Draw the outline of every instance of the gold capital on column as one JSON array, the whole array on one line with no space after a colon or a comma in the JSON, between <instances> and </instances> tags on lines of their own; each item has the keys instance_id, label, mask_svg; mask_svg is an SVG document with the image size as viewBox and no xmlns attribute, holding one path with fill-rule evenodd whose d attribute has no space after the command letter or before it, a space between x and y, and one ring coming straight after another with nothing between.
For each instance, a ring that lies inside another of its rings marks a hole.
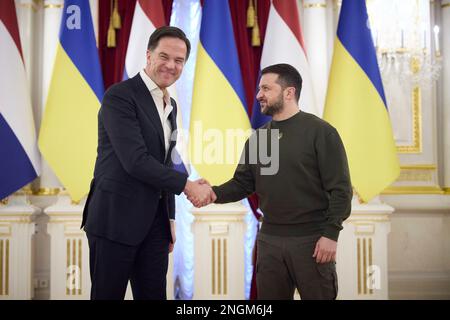
<instances>
[{"instance_id":1,"label":"gold capital on column","mask_svg":"<svg viewBox=\"0 0 450 320\"><path fill-rule=\"evenodd\" d=\"M303 6L303 8L307 9L312 8L326 8L327 6L327 4L325 3L304 3Z\"/></svg>"}]
</instances>

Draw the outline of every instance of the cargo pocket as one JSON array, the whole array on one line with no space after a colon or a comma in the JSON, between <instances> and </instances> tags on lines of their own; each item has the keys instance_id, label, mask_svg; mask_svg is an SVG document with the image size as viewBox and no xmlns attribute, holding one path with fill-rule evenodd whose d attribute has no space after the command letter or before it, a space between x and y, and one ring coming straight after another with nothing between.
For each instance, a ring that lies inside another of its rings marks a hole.
<instances>
[{"instance_id":1,"label":"cargo pocket","mask_svg":"<svg viewBox=\"0 0 450 320\"><path fill-rule=\"evenodd\" d=\"M321 285L323 291L324 299L329 299L334 300L337 298L338 290L338 282L336 270L336 262L328 262L330 263L317 264L317 269L322 278Z\"/></svg>"}]
</instances>

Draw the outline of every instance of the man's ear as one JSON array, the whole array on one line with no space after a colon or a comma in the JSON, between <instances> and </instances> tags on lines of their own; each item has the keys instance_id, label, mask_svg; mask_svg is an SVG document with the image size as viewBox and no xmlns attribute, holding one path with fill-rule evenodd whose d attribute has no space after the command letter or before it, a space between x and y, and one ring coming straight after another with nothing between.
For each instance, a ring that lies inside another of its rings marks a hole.
<instances>
[{"instance_id":1,"label":"man's ear","mask_svg":"<svg viewBox=\"0 0 450 320\"><path fill-rule=\"evenodd\" d=\"M289 100L294 99L295 99L295 88L293 87L289 87L285 89L286 94L286 98L291 99Z\"/></svg>"}]
</instances>

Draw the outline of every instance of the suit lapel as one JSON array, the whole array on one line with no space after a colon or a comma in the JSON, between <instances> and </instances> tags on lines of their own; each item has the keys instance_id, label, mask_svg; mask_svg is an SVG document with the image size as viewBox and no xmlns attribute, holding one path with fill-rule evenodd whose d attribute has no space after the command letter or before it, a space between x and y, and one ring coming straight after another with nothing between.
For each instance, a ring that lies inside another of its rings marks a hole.
<instances>
[{"instance_id":1,"label":"suit lapel","mask_svg":"<svg viewBox=\"0 0 450 320\"><path fill-rule=\"evenodd\" d=\"M137 89L137 101L148 117L151 121L154 126L157 130L160 141L162 146L165 147L164 139L164 135L162 126L160 118L154 101L147 87L138 73L133 79L136 85Z\"/></svg>"}]
</instances>

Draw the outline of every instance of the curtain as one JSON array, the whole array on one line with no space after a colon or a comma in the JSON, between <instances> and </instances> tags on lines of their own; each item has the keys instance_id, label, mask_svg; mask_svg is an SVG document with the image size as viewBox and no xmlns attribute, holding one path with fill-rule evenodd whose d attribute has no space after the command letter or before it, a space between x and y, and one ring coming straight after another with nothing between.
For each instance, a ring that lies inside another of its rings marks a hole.
<instances>
[{"instance_id":1,"label":"curtain","mask_svg":"<svg viewBox=\"0 0 450 320\"><path fill-rule=\"evenodd\" d=\"M258 0L254 1L256 4L257 14L261 40L261 45L257 47L253 47L251 43L252 35L252 29L247 27L247 10L250 0L229 0L231 14L240 64L244 84L246 100L249 112L249 117L251 116L253 104L255 99L257 80L260 67L260 63L264 36L267 23L270 5L270 0Z\"/></svg>"}]
</instances>

